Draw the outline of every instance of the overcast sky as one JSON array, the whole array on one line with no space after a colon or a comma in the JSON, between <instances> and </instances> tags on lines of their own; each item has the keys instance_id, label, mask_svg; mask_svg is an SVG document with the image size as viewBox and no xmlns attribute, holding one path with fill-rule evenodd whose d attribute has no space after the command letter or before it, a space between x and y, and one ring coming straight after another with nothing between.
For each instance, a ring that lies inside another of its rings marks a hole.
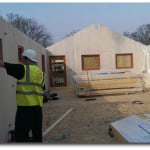
<instances>
[{"instance_id":1,"label":"overcast sky","mask_svg":"<svg viewBox=\"0 0 150 150\"><path fill-rule=\"evenodd\" d=\"M39 2L41 3L8 3L0 2L0 15L4 17L9 13L15 13L21 15L28 18L32 18L41 24L44 25L53 36L54 42L58 41L65 37L65 35L69 33L74 30L80 30L93 24L102 24L114 31L119 33L128 32L133 32L140 26L144 24L150 24L150 3L122 3L117 2L117 3L112 2L102 3L103 2L97 3L88 2L84 3L71 3L67 2L57 3L49 2L45 3Z\"/></svg>"}]
</instances>

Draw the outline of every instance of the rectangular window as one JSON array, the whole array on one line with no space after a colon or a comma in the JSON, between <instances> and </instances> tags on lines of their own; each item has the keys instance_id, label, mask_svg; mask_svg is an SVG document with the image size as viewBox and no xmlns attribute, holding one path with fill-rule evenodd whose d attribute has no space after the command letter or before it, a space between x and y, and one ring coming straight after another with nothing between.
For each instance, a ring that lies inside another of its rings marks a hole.
<instances>
[{"instance_id":1,"label":"rectangular window","mask_svg":"<svg viewBox=\"0 0 150 150\"><path fill-rule=\"evenodd\" d=\"M18 46L18 60L19 62L23 62L22 54L24 49L22 46Z\"/></svg>"},{"instance_id":2,"label":"rectangular window","mask_svg":"<svg viewBox=\"0 0 150 150\"><path fill-rule=\"evenodd\" d=\"M45 72L45 55L42 54L41 56L42 60L42 71Z\"/></svg>"},{"instance_id":3,"label":"rectangular window","mask_svg":"<svg viewBox=\"0 0 150 150\"><path fill-rule=\"evenodd\" d=\"M2 39L0 39L0 60L3 60L3 50L2 43Z\"/></svg>"},{"instance_id":4,"label":"rectangular window","mask_svg":"<svg viewBox=\"0 0 150 150\"><path fill-rule=\"evenodd\" d=\"M118 69L133 68L133 54L131 53L127 54L116 54L116 68Z\"/></svg>"},{"instance_id":5,"label":"rectangular window","mask_svg":"<svg viewBox=\"0 0 150 150\"><path fill-rule=\"evenodd\" d=\"M100 69L100 55L82 55L82 70L96 70Z\"/></svg>"}]
</instances>

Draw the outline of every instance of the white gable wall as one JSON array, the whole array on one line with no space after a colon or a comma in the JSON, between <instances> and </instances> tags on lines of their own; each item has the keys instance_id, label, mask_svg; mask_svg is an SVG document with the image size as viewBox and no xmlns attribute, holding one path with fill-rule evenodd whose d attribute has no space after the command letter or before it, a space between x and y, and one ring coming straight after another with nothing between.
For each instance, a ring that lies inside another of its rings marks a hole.
<instances>
[{"instance_id":1,"label":"white gable wall","mask_svg":"<svg viewBox=\"0 0 150 150\"><path fill-rule=\"evenodd\" d=\"M142 73L146 68L146 54L147 46L146 46L142 44L117 33L113 32L109 29L102 25L93 25L89 27L88 27L61 41L49 47L47 47L48 52L49 50L49 55L66 55L67 75L67 85L71 85L72 83L72 74L77 74L82 71L81 56L81 55L96 54L100 54L100 70L109 70L116 69L115 55L119 53L133 53L133 68L131 69L126 69L136 73Z\"/></svg>"}]
</instances>

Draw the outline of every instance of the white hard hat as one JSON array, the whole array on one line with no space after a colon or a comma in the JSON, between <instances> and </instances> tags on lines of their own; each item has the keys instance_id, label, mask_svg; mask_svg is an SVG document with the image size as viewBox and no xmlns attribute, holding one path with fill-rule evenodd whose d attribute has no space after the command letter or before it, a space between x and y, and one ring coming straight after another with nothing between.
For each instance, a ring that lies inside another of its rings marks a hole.
<instances>
[{"instance_id":1,"label":"white hard hat","mask_svg":"<svg viewBox=\"0 0 150 150\"><path fill-rule=\"evenodd\" d=\"M23 52L22 56L25 56L30 60L34 62L37 62L37 54L35 50L31 49L27 49Z\"/></svg>"}]
</instances>

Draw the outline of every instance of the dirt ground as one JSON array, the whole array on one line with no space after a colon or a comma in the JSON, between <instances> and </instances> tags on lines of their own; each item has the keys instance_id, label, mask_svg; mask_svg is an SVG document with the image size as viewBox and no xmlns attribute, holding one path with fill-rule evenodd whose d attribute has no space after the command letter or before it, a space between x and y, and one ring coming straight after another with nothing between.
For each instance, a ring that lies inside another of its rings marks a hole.
<instances>
[{"instance_id":1,"label":"dirt ground","mask_svg":"<svg viewBox=\"0 0 150 150\"><path fill-rule=\"evenodd\" d=\"M100 96L94 97L97 100L86 101L87 98L80 98L76 96L73 90L67 89L62 90L53 90L52 93L57 93L59 98L58 100L50 100L44 104L43 113L43 131L49 127L55 122L67 111L71 108L74 110L71 112L57 125L44 137L44 140L47 140L49 144L120 144L121 142L109 136L108 131L110 124L115 121L122 119L131 115L140 115L146 113L150 114L150 92L138 93L133 94L115 95ZM143 104L133 104L132 102L136 100L143 101Z\"/></svg>"}]
</instances>

